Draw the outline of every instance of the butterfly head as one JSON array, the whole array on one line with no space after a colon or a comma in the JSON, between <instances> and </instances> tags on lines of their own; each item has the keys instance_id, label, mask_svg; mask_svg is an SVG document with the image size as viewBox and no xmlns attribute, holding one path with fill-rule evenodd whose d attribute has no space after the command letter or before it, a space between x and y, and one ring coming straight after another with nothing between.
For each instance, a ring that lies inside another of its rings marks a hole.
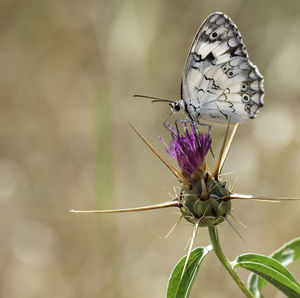
<instances>
[{"instance_id":1,"label":"butterfly head","mask_svg":"<svg viewBox=\"0 0 300 298\"><path fill-rule=\"evenodd\" d=\"M180 101L172 102L169 104L171 108L171 111L174 113L176 113L182 110L183 108L184 110L184 101L182 100L178 100Z\"/></svg>"}]
</instances>

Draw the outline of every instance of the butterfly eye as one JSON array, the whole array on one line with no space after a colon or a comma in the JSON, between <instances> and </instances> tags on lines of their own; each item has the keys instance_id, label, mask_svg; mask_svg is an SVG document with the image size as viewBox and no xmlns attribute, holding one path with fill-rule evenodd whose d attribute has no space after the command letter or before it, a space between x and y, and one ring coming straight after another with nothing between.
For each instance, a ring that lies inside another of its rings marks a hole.
<instances>
[{"instance_id":1,"label":"butterfly eye","mask_svg":"<svg viewBox=\"0 0 300 298\"><path fill-rule=\"evenodd\" d=\"M176 103L174 107L175 111L178 112L180 111L181 107L179 103Z\"/></svg>"},{"instance_id":2,"label":"butterfly eye","mask_svg":"<svg viewBox=\"0 0 300 298\"><path fill-rule=\"evenodd\" d=\"M251 102L250 101L250 96L246 94L245 93L242 97L242 101L245 103Z\"/></svg>"},{"instance_id":3,"label":"butterfly eye","mask_svg":"<svg viewBox=\"0 0 300 298\"><path fill-rule=\"evenodd\" d=\"M179 103L174 102L170 104L170 106L173 112L179 112L181 109L181 107Z\"/></svg>"},{"instance_id":4,"label":"butterfly eye","mask_svg":"<svg viewBox=\"0 0 300 298\"><path fill-rule=\"evenodd\" d=\"M246 91L247 87L247 84L243 83L241 86L241 91Z\"/></svg>"}]
</instances>

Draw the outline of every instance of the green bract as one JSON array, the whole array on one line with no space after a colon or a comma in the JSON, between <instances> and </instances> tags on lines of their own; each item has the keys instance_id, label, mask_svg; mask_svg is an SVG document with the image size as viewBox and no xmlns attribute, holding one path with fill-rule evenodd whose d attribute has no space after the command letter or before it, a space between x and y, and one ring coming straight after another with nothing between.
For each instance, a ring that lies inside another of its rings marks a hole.
<instances>
[{"instance_id":1,"label":"green bract","mask_svg":"<svg viewBox=\"0 0 300 298\"><path fill-rule=\"evenodd\" d=\"M229 198L228 198L230 194L225 185L225 183L207 176L206 182L200 180L196 182L192 183L190 189L185 185L182 186L181 194L179 201L182 205L180 209L183 216L186 220L194 224L198 218L200 219L199 226L204 227L215 225L219 224L223 222L225 217L230 213L231 209L231 202ZM207 189L203 191L203 183Z\"/></svg>"}]
</instances>

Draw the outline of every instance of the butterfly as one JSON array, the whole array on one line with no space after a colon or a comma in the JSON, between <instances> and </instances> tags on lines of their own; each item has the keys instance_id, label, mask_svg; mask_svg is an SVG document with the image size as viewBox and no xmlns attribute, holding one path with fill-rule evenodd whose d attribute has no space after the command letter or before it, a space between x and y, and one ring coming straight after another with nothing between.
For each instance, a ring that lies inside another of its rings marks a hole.
<instances>
[{"instance_id":1,"label":"butterfly","mask_svg":"<svg viewBox=\"0 0 300 298\"><path fill-rule=\"evenodd\" d=\"M264 90L263 85L263 77L249 59L248 54L239 32L236 26L228 16L219 12L215 12L207 17L199 28L193 41L185 64L181 86L181 100L174 102L170 104L172 112L174 113L184 110L188 118L193 122L200 123L200 118L212 122L226 122L230 119L231 123L238 123L246 120L255 118L259 110L263 105Z\"/></svg>"}]
</instances>

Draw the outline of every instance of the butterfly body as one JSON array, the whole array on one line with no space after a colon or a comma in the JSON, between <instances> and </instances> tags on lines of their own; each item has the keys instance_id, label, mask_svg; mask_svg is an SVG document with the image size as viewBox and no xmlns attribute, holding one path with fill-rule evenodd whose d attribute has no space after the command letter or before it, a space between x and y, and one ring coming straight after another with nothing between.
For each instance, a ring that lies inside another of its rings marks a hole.
<instances>
[{"instance_id":1,"label":"butterfly body","mask_svg":"<svg viewBox=\"0 0 300 298\"><path fill-rule=\"evenodd\" d=\"M247 52L237 28L230 18L222 13L217 12L207 17L200 27L194 39L185 65L181 87L181 100L170 106L175 113L182 107L190 120L200 123L200 118L212 122L228 122L230 117L232 123L242 122L247 119L256 117L258 111L263 105L263 98L264 94L263 83L263 78L254 64L249 60Z\"/></svg>"}]
</instances>

